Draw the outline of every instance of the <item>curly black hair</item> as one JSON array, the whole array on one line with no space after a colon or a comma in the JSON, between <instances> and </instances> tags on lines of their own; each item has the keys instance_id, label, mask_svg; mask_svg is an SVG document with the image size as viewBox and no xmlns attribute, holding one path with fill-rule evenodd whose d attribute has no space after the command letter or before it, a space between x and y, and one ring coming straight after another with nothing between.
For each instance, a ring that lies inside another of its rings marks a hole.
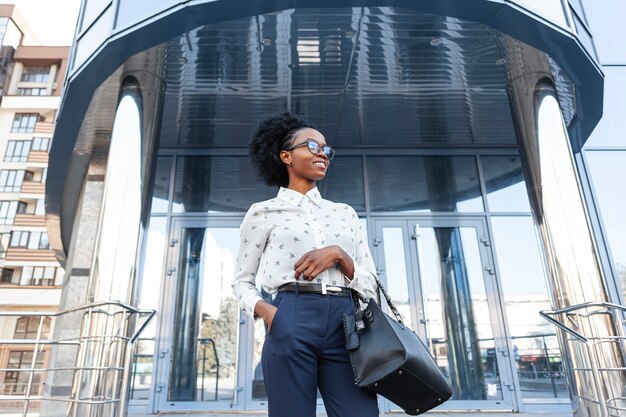
<instances>
[{"instance_id":1,"label":"curly black hair","mask_svg":"<svg viewBox=\"0 0 626 417\"><path fill-rule=\"evenodd\" d=\"M293 139L296 133L305 128L315 128L313 125L300 116L287 112L269 115L262 119L248 144L249 153L252 163L259 175L268 186L287 186L289 182L288 172L284 164L280 158L280 151L289 145Z\"/></svg>"}]
</instances>

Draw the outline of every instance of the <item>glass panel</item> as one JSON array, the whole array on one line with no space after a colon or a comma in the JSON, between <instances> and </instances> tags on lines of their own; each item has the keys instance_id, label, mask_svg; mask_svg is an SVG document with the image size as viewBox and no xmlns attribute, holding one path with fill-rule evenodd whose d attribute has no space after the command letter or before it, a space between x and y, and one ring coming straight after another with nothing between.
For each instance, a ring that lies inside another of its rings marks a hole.
<instances>
[{"instance_id":1,"label":"glass panel","mask_svg":"<svg viewBox=\"0 0 626 417\"><path fill-rule=\"evenodd\" d=\"M386 287L393 302L400 312L406 325L416 331L418 330L413 326L411 313L405 253L405 241L408 239L404 236L402 227L383 227L382 231L383 235L384 264L385 266L384 274L386 281Z\"/></svg>"},{"instance_id":2,"label":"glass panel","mask_svg":"<svg viewBox=\"0 0 626 417\"><path fill-rule=\"evenodd\" d=\"M227 156L229 157L189 156L191 157L179 157L177 161L176 174L172 212L245 212L255 202L275 197L277 190L273 187L268 187L261 182L253 168L248 157Z\"/></svg>"},{"instance_id":3,"label":"glass panel","mask_svg":"<svg viewBox=\"0 0 626 417\"><path fill-rule=\"evenodd\" d=\"M147 235L142 269L139 279L139 308L160 310L159 299L164 267L164 255L166 244L166 231L167 217L151 217ZM145 328L135 345L133 354L132 375L130 393L130 400L149 399L150 391L154 369L153 359L155 348L155 339L157 328L157 320L153 319L149 325Z\"/></svg>"},{"instance_id":4,"label":"glass panel","mask_svg":"<svg viewBox=\"0 0 626 417\"><path fill-rule=\"evenodd\" d=\"M350 205L357 211L365 211L364 179L363 172L362 157L337 156L333 160L330 165L326 178L318 183L318 187L323 198L333 201L346 203Z\"/></svg>"},{"instance_id":5,"label":"glass panel","mask_svg":"<svg viewBox=\"0 0 626 417\"><path fill-rule=\"evenodd\" d=\"M626 51L623 47L622 41L626 36L626 26L623 25L623 17L626 16L626 3L622 0L604 0L601 2L596 2L586 1L584 11L590 28L593 32L595 43L597 47L601 62L606 64L611 63L622 63L626 62ZM610 91L605 86L605 94ZM605 66L601 69L604 71L607 67Z\"/></svg>"},{"instance_id":6,"label":"glass panel","mask_svg":"<svg viewBox=\"0 0 626 417\"><path fill-rule=\"evenodd\" d=\"M625 131L626 133L624 117L626 113L626 101L624 98L624 91L626 91L626 66L602 66L605 77L603 115L598 124L585 144L585 149L589 149L593 147L612 146L618 146L622 147L626 144ZM622 30L621 26L613 29ZM623 59L626 62L626 53ZM626 13L626 6L623 11Z\"/></svg>"},{"instance_id":7,"label":"glass panel","mask_svg":"<svg viewBox=\"0 0 626 417\"><path fill-rule=\"evenodd\" d=\"M514 0L514 2L554 23L567 28L567 22L565 16L562 0L543 0L539 1L535 0Z\"/></svg>"},{"instance_id":8,"label":"glass panel","mask_svg":"<svg viewBox=\"0 0 626 417\"><path fill-rule=\"evenodd\" d=\"M233 401L237 382L237 368L239 313L238 303L231 290L231 283L234 276L235 261L239 234L239 228L183 228L181 236L178 284L177 288L174 329L168 401Z\"/></svg>"},{"instance_id":9,"label":"glass panel","mask_svg":"<svg viewBox=\"0 0 626 417\"><path fill-rule=\"evenodd\" d=\"M530 207L521 165L520 158L512 156L506 156L504 157L481 157L481 161L486 187L488 204L490 212L530 212Z\"/></svg>"},{"instance_id":10,"label":"glass panel","mask_svg":"<svg viewBox=\"0 0 626 417\"><path fill-rule=\"evenodd\" d=\"M599 204L605 232L608 239L617 274L621 282L625 297L626 297L626 240L623 235L626 230L626 216L624 216L624 207L626 207L626 182L622 180L626 177L626 150L621 151L589 151L585 153L587 159L596 197Z\"/></svg>"},{"instance_id":11,"label":"glass panel","mask_svg":"<svg viewBox=\"0 0 626 417\"><path fill-rule=\"evenodd\" d=\"M145 18L158 11L161 11L169 6L173 4L172 0L152 0L148 2L136 1L130 0L132 1L123 1L119 2L119 7L116 24L116 28L121 28L126 27L132 23L136 22L143 18Z\"/></svg>"},{"instance_id":12,"label":"glass panel","mask_svg":"<svg viewBox=\"0 0 626 417\"><path fill-rule=\"evenodd\" d=\"M72 68L76 68L82 64L102 43L110 34L111 30L111 26L114 8L109 6L106 10L82 36L75 46L75 56ZM129 2L123 2L124 5Z\"/></svg>"},{"instance_id":13,"label":"glass panel","mask_svg":"<svg viewBox=\"0 0 626 417\"><path fill-rule=\"evenodd\" d=\"M91 24L94 20L105 8L111 4L111 0L90 0L84 2L85 4L84 10L81 27L81 30L83 30Z\"/></svg>"},{"instance_id":14,"label":"glass panel","mask_svg":"<svg viewBox=\"0 0 626 417\"><path fill-rule=\"evenodd\" d=\"M418 243L418 257L423 275L421 281L428 335L431 351L444 373L450 378L453 388L453 400L502 400L502 394L491 321L483 274L483 265L480 255L476 229L471 227L443 228L421 227Z\"/></svg>"},{"instance_id":15,"label":"glass panel","mask_svg":"<svg viewBox=\"0 0 626 417\"><path fill-rule=\"evenodd\" d=\"M509 333L512 337L518 374L523 398L568 398L569 394L565 377L562 359L554 327L539 315L539 311L552 309L546 284L546 278L532 217L505 217L495 216L491 219L494 236L494 246L497 256L500 281L504 297Z\"/></svg>"},{"instance_id":16,"label":"glass panel","mask_svg":"<svg viewBox=\"0 0 626 417\"><path fill-rule=\"evenodd\" d=\"M156 164L151 209L151 213L163 213L168 211L168 204L171 174L171 169L172 157L159 157Z\"/></svg>"},{"instance_id":17,"label":"glass panel","mask_svg":"<svg viewBox=\"0 0 626 417\"><path fill-rule=\"evenodd\" d=\"M370 189L371 209L375 211L426 212L434 211L451 212L483 212L483 208L475 157L424 156L368 156L367 160L368 180Z\"/></svg>"}]
</instances>

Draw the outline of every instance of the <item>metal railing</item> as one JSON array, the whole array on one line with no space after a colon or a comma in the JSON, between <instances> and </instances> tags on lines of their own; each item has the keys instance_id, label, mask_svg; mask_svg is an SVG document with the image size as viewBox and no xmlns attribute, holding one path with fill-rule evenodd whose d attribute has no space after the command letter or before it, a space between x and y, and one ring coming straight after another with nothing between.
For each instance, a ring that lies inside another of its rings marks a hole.
<instances>
[{"instance_id":1,"label":"metal railing","mask_svg":"<svg viewBox=\"0 0 626 417\"><path fill-rule=\"evenodd\" d=\"M626 379L626 367L611 367L603 366L605 356L610 355L617 356L623 364L626 357L626 333L624 317L626 306L605 302L587 302L553 311L541 311L540 315L566 333L564 342L577 344L580 349L578 353L584 357L584 361L573 361L571 373L583 375L592 382L585 391L579 393L581 403L586 408L599 410L601 416L616 417L626 417L626 396L624 383ZM617 324L615 328L619 331L617 335L602 335L603 330L600 325L604 321ZM590 363L589 367L577 365L579 363Z\"/></svg>"},{"instance_id":2,"label":"metal railing","mask_svg":"<svg viewBox=\"0 0 626 417\"><path fill-rule=\"evenodd\" d=\"M12 372L27 373L29 378L23 383L24 389L23 395L4 395L0 393L0 403L14 403L18 402L23 404L21 416L26 417L31 409L31 403L41 404L46 401L66 402L68 406L68 415L72 407L81 404L89 405L108 404L116 404L123 406L120 396L123 390L113 390L117 394L108 398L85 398L72 391L66 398L61 398L39 393L40 389L35 383L35 375L39 373L41 382L49 373L60 372L72 372L76 380L81 381L82 375L89 371L102 372L124 373L125 369L114 364L103 367L60 366L50 367L37 367L37 355L49 347L74 346L80 356L83 345L87 343L101 343L105 352L108 346L118 343L130 348L136 342L139 336L156 313L156 310L142 310L117 301L104 301L56 312L10 311L0 311L0 318L9 317L38 317L39 321L36 338L32 339L0 339L0 346L19 346L19 350L26 351L25 346L29 347L33 354L31 362L27 368L0 368L0 373ZM83 336L56 339L50 338L42 338L43 327L46 318L58 318L76 313L81 314L82 324L88 323L96 316L104 314L106 316L121 316L118 326L108 334ZM125 330L136 323L135 330L131 335L125 335ZM131 320L138 320L143 317L143 323L131 322Z\"/></svg>"}]
</instances>

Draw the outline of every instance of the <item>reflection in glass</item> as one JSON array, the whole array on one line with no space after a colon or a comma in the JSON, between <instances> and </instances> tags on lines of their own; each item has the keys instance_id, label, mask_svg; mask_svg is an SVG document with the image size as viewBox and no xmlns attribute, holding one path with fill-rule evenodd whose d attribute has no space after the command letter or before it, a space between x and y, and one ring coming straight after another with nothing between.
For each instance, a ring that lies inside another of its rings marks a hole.
<instances>
[{"instance_id":1,"label":"reflection in glass","mask_svg":"<svg viewBox=\"0 0 626 417\"><path fill-rule=\"evenodd\" d=\"M168 203L170 186L172 157L159 157L156 164L153 190L152 195L151 213L164 213L168 211Z\"/></svg>"},{"instance_id":2,"label":"reflection in glass","mask_svg":"<svg viewBox=\"0 0 626 417\"><path fill-rule=\"evenodd\" d=\"M238 303L231 290L231 283L233 279L239 232L238 228L183 228L181 236L177 286L168 401L233 401L237 383L237 368L239 313Z\"/></svg>"},{"instance_id":3,"label":"reflection in glass","mask_svg":"<svg viewBox=\"0 0 626 417\"><path fill-rule=\"evenodd\" d=\"M138 308L160 310L159 299L163 274L164 256L164 250L166 246L166 229L167 219L163 217L151 217L146 240L142 271L139 280L139 295ZM131 400L148 399L153 378L154 366L153 358L155 349L155 339L157 327L157 320L153 319L144 330L135 345L133 355L130 395Z\"/></svg>"},{"instance_id":4,"label":"reflection in glass","mask_svg":"<svg viewBox=\"0 0 626 417\"><path fill-rule=\"evenodd\" d=\"M520 158L516 156L500 156L496 157L484 156L481 159L487 194L487 199L490 212L530 212L530 207L521 165Z\"/></svg>"},{"instance_id":5,"label":"reflection in glass","mask_svg":"<svg viewBox=\"0 0 626 417\"><path fill-rule=\"evenodd\" d=\"M363 174L363 166L361 157L342 156L336 156L330 164L329 169L325 178L317 183L320 192L323 198L336 202L340 202L348 204L353 207L356 211L365 211L364 179Z\"/></svg>"},{"instance_id":6,"label":"reflection in glass","mask_svg":"<svg viewBox=\"0 0 626 417\"><path fill-rule=\"evenodd\" d=\"M585 153L594 187L595 192L600 208L605 231L608 237L613 261L615 262L615 268L626 298L626 240L623 235L626 230L626 217L623 212L626 205L626 181L622 181L626 178L626 150L613 151L589 151Z\"/></svg>"},{"instance_id":7,"label":"reflection in glass","mask_svg":"<svg viewBox=\"0 0 626 417\"><path fill-rule=\"evenodd\" d=\"M516 364L523 398L565 398L569 397L563 362L553 326L539 315L539 311L552 309L546 284L546 279L533 222L531 217L509 217L493 216L491 219L494 237L494 246L498 260L499 276L504 297L509 333L513 340Z\"/></svg>"},{"instance_id":8,"label":"reflection in glass","mask_svg":"<svg viewBox=\"0 0 626 417\"><path fill-rule=\"evenodd\" d=\"M276 196L276 189L265 185L258 177L247 156L226 156L222 157L204 156L187 156L177 158L176 175L172 211L177 213L190 212L245 212L255 202L265 200Z\"/></svg>"},{"instance_id":9,"label":"reflection in glass","mask_svg":"<svg viewBox=\"0 0 626 417\"><path fill-rule=\"evenodd\" d=\"M414 330L418 330L412 324L411 307L410 303L405 254L405 246L406 237L403 236L403 228L399 227L383 227L384 262L385 268L383 272L386 281L385 285L393 302L400 312L406 325Z\"/></svg>"},{"instance_id":10,"label":"reflection in glass","mask_svg":"<svg viewBox=\"0 0 626 417\"><path fill-rule=\"evenodd\" d=\"M421 227L418 243L418 257L423 275L421 279L428 339L432 353L440 367L451 380L453 388L453 400L489 400L502 399L501 385L496 356L496 352L491 321L483 276L483 266L480 255L476 229L471 227L443 228Z\"/></svg>"},{"instance_id":11,"label":"reflection in glass","mask_svg":"<svg viewBox=\"0 0 626 417\"><path fill-rule=\"evenodd\" d=\"M539 176L532 188L536 202L533 206L536 221L540 228L544 242L551 286L554 290L553 308L571 307L581 303L603 301L607 300L606 285L601 270L576 172L566 128L563 121L558 102L550 85L539 91L544 97L539 97L537 117L538 152L526 154L530 174ZM596 375L584 370L596 365L601 369L625 368L622 347L616 343L602 343L602 349L590 349L584 344L566 341L571 363L570 386L574 394L581 397L581 407L587 407L599 415L607 413L601 409L609 398L623 396L622 392L607 392L614 387L625 387L626 375L622 372L602 372ZM578 321L576 330L589 337L603 337L614 340L620 333L621 322L606 314L589 314ZM590 388L597 384L608 389L601 391ZM597 394L597 401L587 398Z\"/></svg>"},{"instance_id":12,"label":"reflection in glass","mask_svg":"<svg viewBox=\"0 0 626 417\"><path fill-rule=\"evenodd\" d=\"M141 133L139 108L133 96L127 95L121 99L115 116L107 167L105 189L103 199L103 212L99 229L98 243L91 285L95 300L113 300L126 301L132 291L129 285L134 276L140 224L141 202L141 150Z\"/></svg>"},{"instance_id":13,"label":"reflection in glass","mask_svg":"<svg viewBox=\"0 0 626 417\"><path fill-rule=\"evenodd\" d=\"M368 181L372 210L376 211L431 212L483 212L483 208L475 157L425 156L367 156Z\"/></svg>"}]
</instances>

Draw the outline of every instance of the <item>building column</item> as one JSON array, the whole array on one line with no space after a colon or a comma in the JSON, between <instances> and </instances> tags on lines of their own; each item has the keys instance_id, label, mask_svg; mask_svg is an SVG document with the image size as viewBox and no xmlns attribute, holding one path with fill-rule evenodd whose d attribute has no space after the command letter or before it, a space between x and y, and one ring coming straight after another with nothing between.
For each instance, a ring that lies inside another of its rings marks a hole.
<instances>
[{"instance_id":1,"label":"building column","mask_svg":"<svg viewBox=\"0 0 626 417\"><path fill-rule=\"evenodd\" d=\"M88 175L84 186L74 229L73 243L69 253L65 280L59 308L60 311L82 306L88 304L88 284L99 220L99 215L103 190L103 183L104 175ZM44 398L53 400L43 400L40 417L55 417L66 415L68 408L67 399L71 396L74 374L73 370L48 372L45 382ZM76 340L80 334L80 324L82 320L82 311L58 317L55 322L53 339L69 339ZM71 368L75 366L78 353L78 345L58 345L52 347L49 364L49 368Z\"/></svg>"},{"instance_id":2,"label":"building column","mask_svg":"<svg viewBox=\"0 0 626 417\"><path fill-rule=\"evenodd\" d=\"M590 302L608 302L606 287L576 171L569 139L552 79L550 65L545 54L512 40L505 46L515 51L508 56L511 61L507 63L511 75L510 92L513 116L516 124L517 136L527 189L532 207L533 217L543 244L553 309L560 309ZM623 372L593 372L594 368L607 369L625 367L624 357L617 344L607 343L588 345L559 330L559 339L568 373L568 379L575 417L599 417L607 415L606 399L623 396L626 379ZM572 316L573 322L567 323L588 338L610 338L620 335L620 324L604 313L586 316ZM580 314L592 311L580 310Z\"/></svg>"}]
</instances>

